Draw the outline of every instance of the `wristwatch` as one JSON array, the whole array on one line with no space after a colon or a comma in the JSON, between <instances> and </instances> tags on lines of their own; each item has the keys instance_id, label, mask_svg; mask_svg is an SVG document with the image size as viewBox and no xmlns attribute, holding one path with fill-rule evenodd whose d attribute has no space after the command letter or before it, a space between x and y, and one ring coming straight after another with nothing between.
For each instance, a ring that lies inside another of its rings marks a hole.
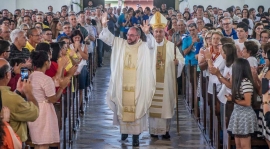
<instances>
[{"instance_id":1,"label":"wristwatch","mask_svg":"<svg viewBox=\"0 0 270 149\"><path fill-rule=\"evenodd\" d=\"M17 90L15 90L15 94L16 93L21 96L22 96L21 92Z\"/></svg>"}]
</instances>

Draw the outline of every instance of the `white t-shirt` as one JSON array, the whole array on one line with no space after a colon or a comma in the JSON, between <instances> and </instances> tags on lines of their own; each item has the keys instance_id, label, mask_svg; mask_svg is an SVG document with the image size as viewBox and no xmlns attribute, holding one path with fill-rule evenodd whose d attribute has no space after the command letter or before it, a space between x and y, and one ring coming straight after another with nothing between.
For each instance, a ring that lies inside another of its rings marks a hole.
<instances>
[{"instance_id":1,"label":"white t-shirt","mask_svg":"<svg viewBox=\"0 0 270 149\"><path fill-rule=\"evenodd\" d=\"M221 84L218 79L217 76L210 74L209 75L208 89L208 93L213 94L213 84L216 84L216 91L218 91L218 93L221 88ZM220 70L221 73L223 74L224 69L225 65L225 61L222 56L223 55L219 55L213 63L214 67L215 67Z\"/></svg>"},{"instance_id":2,"label":"white t-shirt","mask_svg":"<svg viewBox=\"0 0 270 149\"><path fill-rule=\"evenodd\" d=\"M210 23L210 20L207 18L203 17L204 22L205 24ZM194 18L193 20L196 24L197 19L198 18Z\"/></svg>"},{"instance_id":3,"label":"white t-shirt","mask_svg":"<svg viewBox=\"0 0 270 149\"><path fill-rule=\"evenodd\" d=\"M227 95L231 94L231 89L227 88L225 84L222 84L221 90L219 92L217 96L221 103L226 104L227 100L228 99L224 96ZM226 78L227 74L231 74L229 75L232 76L232 65L229 67L225 66L224 71L222 76Z\"/></svg>"},{"instance_id":4,"label":"white t-shirt","mask_svg":"<svg viewBox=\"0 0 270 149\"><path fill-rule=\"evenodd\" d=\"M235 39L237 40L233 40L235 41L235 45L238 45L240 49L240 51L242 51L244 47L244 42L242 43L239 42L239 39Z\"/></svg>"},{"instance_id":5,"label":"white t-shirt","mask_svg":"<svg viewBox=\"0 0 270 149\"><path fill-rule=\"evenodd\" d=\"M248 57L247 59L250 65L250 67L258 67L258 62L256 58L252 56Z\"/></svg>"}]
</instances>

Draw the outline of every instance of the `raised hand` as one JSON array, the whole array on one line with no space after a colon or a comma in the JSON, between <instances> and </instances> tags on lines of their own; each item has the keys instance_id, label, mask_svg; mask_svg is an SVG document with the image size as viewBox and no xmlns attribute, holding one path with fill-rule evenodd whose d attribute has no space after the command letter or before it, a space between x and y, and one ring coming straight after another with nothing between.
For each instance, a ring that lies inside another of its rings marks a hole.
<instances>
[{"instance_id":1,"label":"raised hand","mask_svg":"<svg viewBox=\"0 0 270 149\"><path fill-rule=\"evenodd\" d=\"M67 86L70 82L70 77L66 77L62 79L59 81L59 87L63 89L67 87Z\"/></svg>"},{"instance_id":2,"label":"raised hand","mask_svg":"<svg viewBox=\"0 0 270 149\"><path fill-rule=\"evenodd\" d=\"M108 16L107 12L105 12L102 14L102 18L101 21L102 25L104 28L107 27L108 17L106 16Z\"/></svg>"},{"instance_id":3,"label":"raised hand","mask_svg":"<svg viewBox=\"0 0 270 149\"><path fill-rule=\"evenodd\" d=\"M144 20L146 21L143 21L143 27L141 24L140 26L142 30L145 34L149 34L151 32L149 31L150 29L149 21L148 20Z\"/></svg>"}]
</instances>

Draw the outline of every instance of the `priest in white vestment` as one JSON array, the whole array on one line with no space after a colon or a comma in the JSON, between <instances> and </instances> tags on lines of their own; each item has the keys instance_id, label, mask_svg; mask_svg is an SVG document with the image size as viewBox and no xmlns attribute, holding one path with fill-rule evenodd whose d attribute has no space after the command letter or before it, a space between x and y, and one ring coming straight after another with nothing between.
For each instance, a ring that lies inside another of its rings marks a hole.
<instances>
[{"instance_id":1,"label":"priest in white vestment","mask_svg":"<svg viewBox=\"0 0 270 149\"><path fill-rule=\"evenodd\" d=\"M151 52L152 57L155 61L156 69L156 89L149 112L149 130L152 137L158 137L158 135L163 135L163 138L167 139L170 138L169 132L171 120L174 114L174 109L176 105L177 96L176 82L176 78L180 77L184 64L184 59L179 50L172 42L168 41L165 37L165 33L164 29L167 23L167 19L162 15L157 11L151 20L150 23L153 29L153 35L150 34L148 22L145 22L142 29L146 35L149 48ZM177 70L176 69L176 65L178 65ZM175 71L177 71L177 77L175 72Z\"/></svg>"},{"instance_id":2,"label":"priest in white vestment","mask_svg":"<svg viewBox=\"0 0 270 149\"><path fill-rule=\"evenodd\" d=\"M144 131L148 131L147 122L147 114L152 101L155 89L155 61L151 58L150 51L146 42L142 42L140 38L141 32L139 28L134 27L130 28L127 34L127 40L114 36L107 28L107 14L103 13L102 19L103 29L98 38L112 47L111 60L111 76L106 98L107 103L110 108L114 112L113 125L120 125L120 131L122 135L121 140L125 141L129 134L133 135L133 146L139 146L139 135Z\"/></svg>"}]
</instances>

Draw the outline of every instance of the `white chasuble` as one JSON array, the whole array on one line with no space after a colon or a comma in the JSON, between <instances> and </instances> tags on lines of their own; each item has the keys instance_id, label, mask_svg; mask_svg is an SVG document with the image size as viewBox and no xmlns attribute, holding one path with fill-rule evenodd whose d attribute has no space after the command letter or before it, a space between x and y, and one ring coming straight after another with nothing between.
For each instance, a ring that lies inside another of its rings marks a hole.
<instances>
[{"instance_id":1,"label":"white chasuble","mask_svg":"<svg viewBox=\"0 0 270 149\"><path fill-rule=\"evenodd\" d=\"M147 116L148 110L151 104L155 89L155 63L154 59L151 59L150 52L147 43L140 41L133 45L128 45L127 41L121 38L115 37L109 32L108 28L103 28L103 31L100 33L99 38L108 45L112 46L111 61L111 75L109 85L107 92L106 100L109 107L114 113L114 119L113 124L120 125L120 130L122 134L129 134L138 135L143 131L147 130ZM131 50L136 50L134 51L131 54ZM133 97L126 97L130 95Z\"/></svg>"},{"instance_id":2,"label":"white chasuble","mask_svg":"<svg viewBox=\"0 0 270 149\"><path fill-rule=\"evenodd\" d=\"M153 36L148 34L147 37L148 47L154 51L158 51L152 55L156 60L156 91L153 98L152 104L149 111L149 127L150 134L159 135L163 135L169 130L170 126L170 121L174 114L174 109L176 105L176 85L175 66L174 61L175 57L174 50L174 45L171 41L164 40L160 43L157 43ZM177 47L176 50L176 58L179 61L177 73L177 77L180 77L184 64L184 59Z\"/></svg>"}]
</instances>

